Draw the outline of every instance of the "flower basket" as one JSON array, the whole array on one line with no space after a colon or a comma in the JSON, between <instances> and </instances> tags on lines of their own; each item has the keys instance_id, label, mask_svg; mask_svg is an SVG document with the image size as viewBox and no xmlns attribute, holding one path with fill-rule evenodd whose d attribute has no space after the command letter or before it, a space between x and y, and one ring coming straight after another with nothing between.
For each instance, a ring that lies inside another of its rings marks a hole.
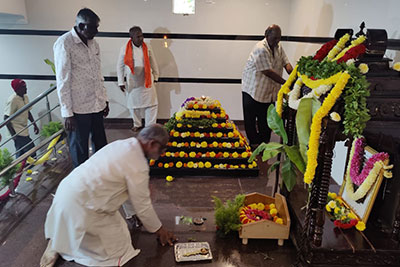
<instances>
[{"instance_id":1,"label":"flower basket","mask_svg":"<svg viewBox=\"0 0 400 267\"><path fill-rule=\"evenodd\" d=\"M264 220L253 222L247 224L243 224L239 230L239 236L242 240L242 242L245 246L248 242L248 239L278 239L278 245L281 246L283 245L285 239L288 239L290 230L290 217L285 197L278 193L276 193L275 198L262 194L258 193L252 193L247 195L246 195L244 204L248 205L252 203L263 203L264 205L268 205L274 203L278 212L278 213L283 220L283 224L278 224L272 221L268 220Z\"/></svg>"}]
</instances>

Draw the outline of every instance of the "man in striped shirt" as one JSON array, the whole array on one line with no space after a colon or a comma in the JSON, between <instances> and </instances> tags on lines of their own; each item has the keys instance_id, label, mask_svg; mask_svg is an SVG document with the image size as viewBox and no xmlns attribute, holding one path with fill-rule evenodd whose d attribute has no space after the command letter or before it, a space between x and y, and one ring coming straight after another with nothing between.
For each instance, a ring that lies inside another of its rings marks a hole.
<instances>
[{"instance_id":1,"label":"man in striped shirt","mask_svg":"<svg viewBox=\"0 0 400 267\"><path fill-rule=\"evenodd\" d=\"M271 132L267 124L267 112L269 105L275 102L277 97L277 93L282 85L285 81L282 77L283 67L289 75L293 69L283 49L279 43L281 39L281 30L279 26L274 24L268 27L265 32L265 38L256 44L251 53L248 59L242 75L242 100L246 135L249 139L250 145L255 146L263 142L269 143Z\"/></svg>"}]
</instances>

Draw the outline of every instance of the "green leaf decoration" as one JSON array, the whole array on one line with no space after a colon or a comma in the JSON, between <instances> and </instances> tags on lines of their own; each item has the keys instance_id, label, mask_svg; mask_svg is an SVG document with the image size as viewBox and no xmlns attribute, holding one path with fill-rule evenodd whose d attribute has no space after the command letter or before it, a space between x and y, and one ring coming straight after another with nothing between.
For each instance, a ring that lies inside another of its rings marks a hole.
<instances>
[{"instance_id":1,"label":"green leaf decoration","mask_svg":"<svg viewBox=\"0 0 400 267\"><path fill-rule=\"evenodd\" d=\"M235 197L234 201L228 199L225 204L225 206L222 202L218 197L212 196L215 206L214 208L215 212L214 214L215 218L215 222L219 230L225 235L232 231L238 231L241 225L239 214L239 210L244 204L245 195L240 194Z\"/></svg>"},{"instance_id":2,"label":"green leaf decoration","mask_svg":"<svg viewBox=\"0 0 400 267\"><path fill-rule=\"evenodd\" d=\"M286 158L282 166L282 176L283 182L289 192L292 191L292 190L296 183L296 174L293 166L289 158Z\"/></svg>"},{"instance_id":3,"label":"green leaf decoration","mask_svg":"<svg viewBox=\"0 0 400 267\"><path fill-rule=\"evenodd\" d=\"M269 150L265 149L263 153L262 160L262 161L266 161L270 159L271 158L275 157L277 155L282 151L278 150Z\"/></svg>"},{"instance_id":4,"label":"green leaf decoration","mask_svg":"<svg viewBox=\"0 0 400 267\"><path fill-rule=\"evenodd\" d=\"M305 162L304 161L297 146L284 146L284 149L290 161L294 163L300 172L304 173L306 168Z\"/></svg>"},{"instance_id":5,"label":"green leaf decoration","mask_svg":"<svg viewBox=\"0 0 400 267\"><path fill-rule=\"evenodd\" d=\"M310 98L303 98L300 102L298 108L298 110L296 116L296 128L301 155L305 162L306 158L307 160L307 156L306 154L309 140L311 123L313 114L312 113L312 99Z\"/></svg>"},{"instance_id":6,"label":"green leaf decoration","mask_svg":"<svg viewBox=\"0 0 400 267\"><path fill-rule=\"evenodd\" d=\"M312 114L312 118L321 106L321 102L317 99L313 97L311 101L312 103L311 102Z\"/></svg>"},{"instance_id":7,"label":"green leaf decoration","mask_svg":"<svg viewBox=\"0 0 400 267\"><path fill-rule=\"evenodd\" d=\"M49 59L45 59L44 62L51 67L52 70L54 74L56 74L55 67L54 63L50 60Z\"/></svg>"},{"instance_id":8,"label":"green leaf decoration","mask_svg":"<svg viewBox=\"0 0 400 267\"><path fill-rule=\"evenodd\" d=\"M267 172L267 176L268 178L269 174L276 170L279 166L280 165L280 161L278 161L274 162L268 169Z\"/></svg>"},{"instance_id":9,"label":"green leaf decoration","mask_svg":"<svg viewBox=\"0 0 400 267\"><path fill-rule=\"evenodd\" d=\"M4 149L0 149L0 170L2 170L8 166L13 162L14 158L12 157L10 152L5 148ZM15 174L20 167L20 164L18 164L6 172L3 176L0 177L0 184L3 186L5 186L9 185Z\"/></svg>"},{"instance_id":10,"label":"green leaf decoration","mask_svg":"<svg viewBox=\"0 0 400 267\"><path fill-rule=\"evenodd\" d=\"M267 121L268 123L269 128L276 134L281 137L282 137L284 144L287 144L288 140L287 134L284 128L284 126L282 118L280 118L276 111L275 106L272 104L271 104L268 109Z\"/></svg>"}]
</instances>

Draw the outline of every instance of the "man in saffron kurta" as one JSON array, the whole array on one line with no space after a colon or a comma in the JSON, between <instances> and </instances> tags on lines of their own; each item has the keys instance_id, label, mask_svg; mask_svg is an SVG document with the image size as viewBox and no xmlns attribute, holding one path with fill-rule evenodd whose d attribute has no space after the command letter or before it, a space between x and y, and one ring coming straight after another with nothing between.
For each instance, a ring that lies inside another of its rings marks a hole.
<instances>
[{"instance_id":1,"label":"man in saffron kurta","mask_svg":"<svg viewBox=\"0 0 400 267\"><path fill-rule=\"evenodd\" d=\"M140 27L134 26L128 31L131 38L121 49L117 65L118 83L121 90L126 93L127 103L127 107L129 110L133 120L133 126L132 130L135 131L142 127L142 120L143 114L145 119L145 126L146 126L156 123L158 107L158 103L157 96L153 81L157 81L159 76L159 71L151 46L147 44L143 41L143 34ZM124 77L126 77L127 86L125 86Z\"/></svg>"},{"instance_id":2,"label":"man in saffron kurta","mask_svg":"<svg viewBox=\"0 0 400 267\"><path fill-rule=\"evenodd\" d=\"M167 244L171 245L176 239L174 235L163 227L152 206L149 189L149 158L157 159L165 151L168 140L168 134L162 126L157 123L143 129L136 138L115 141L101 149L80 166L76 168L60 183L51 207L48 212L45 225L45 235L50 241L41 261L41 266L53 266L58 254L66 260L89 266L121 266L137 255L140 251L132 246L130 234L126 223L119 211L122 204L129 198L132 203L138 215L147 231L157 234L162 245Z\"/></svg>"}]
</instances>

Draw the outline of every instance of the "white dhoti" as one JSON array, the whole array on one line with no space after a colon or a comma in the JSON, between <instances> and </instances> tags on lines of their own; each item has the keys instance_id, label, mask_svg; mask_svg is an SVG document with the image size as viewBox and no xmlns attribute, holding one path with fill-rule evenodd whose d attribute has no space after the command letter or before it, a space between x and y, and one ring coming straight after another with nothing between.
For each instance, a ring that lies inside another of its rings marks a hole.
<instances>
[{"instance_id":1,"label":"white dhoti","mask_svg":"<svg viewBox=\"0 0 400 267\"><path fill-rule=\"evenodd\" d=\"M161 227L161 223L156 215L151 203L148 185L149 178L148 173L148 165L138 141L134 138L114 142L106 146L97 152L88 160L73 171L60 183L51 207L48 212L45 225L45 236L52 240L51 249L57 252L66 260L89 266L121 266L137 255L140 251L132 246L131 239L127 224L119 212L119 208L126 200L130 199L137 214L149 232L155 232Z\"/></svg>"}]
</instances>

